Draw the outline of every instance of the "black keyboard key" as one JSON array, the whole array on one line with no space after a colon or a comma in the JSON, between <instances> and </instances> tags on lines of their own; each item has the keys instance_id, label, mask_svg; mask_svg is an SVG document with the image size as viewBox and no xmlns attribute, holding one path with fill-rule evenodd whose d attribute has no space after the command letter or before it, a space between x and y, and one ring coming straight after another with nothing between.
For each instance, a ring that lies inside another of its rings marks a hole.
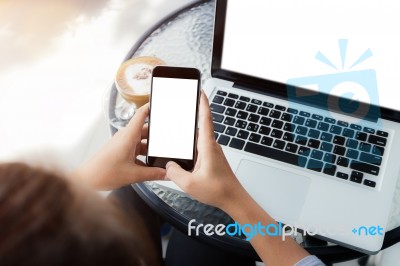
<instances>
[{"instance_id":1,"label":"black keyboard key","mask_svg":"<svg viewBox=\"0 0 400 266\"><path fill-rule=\"evenodd\" d=\"M216 95L213 100L213 103L221 104L223 102L224 98L225 97L223 97Z\"/></svg>"},{"instance_id":2,"label":"black keyboard key","mask_svg":"<svg viewBox=\"0 0 400 266\"><path fill-rule=\"evenodd\" d=\"M355 131L351 129L345 128L344 127L342 135L345 137L351 138L355 137L354 136Z\"/></svg>"},{"instance_id":3,"label":"black keyboard key","mask_svg":"<svg viewBox=\"0 0 400 266\"><path fill-rule=\"evenodd\" d=\"M280 129L283 127L283 122L279 120L275 120L277 119L273 120L273 121L271 126L275 128Z\"/></svg>"},{"instance_id":4,"label":"black keyboard key","mask_svg":"<svg viewBox=\"0 0 400 266\"><path fill-rule=\"evenodd\" d=\"M278 149L282 149L280 150L284 149L285 145L285 142L280 140L275 140L273 144L273 147Z\"/></svg>"},{"instance_id":5,"label":"black keyboard key","mask_svg":"<svg viewBox=\"0 0 400 266\"><path fill-rule=\"evenodd\" d=\"M246 102L249 102L250 100L250 98L249 97L241 96L240 96L239 100Z\"/></svg>"},{"instance_id":6,"label":"black keyboard key","mask_svg":"<svg viewBox=\"0 0 400 266\"><path fill-rule=\"evenodd\" d=\"M385 146L386 144L387 139L385 138L374 135L370 135L368 139L368 142L374 144L382 146Z\"/></svg>"},{"instance_id":7,"label":"black keyboard key","mask_svg":"<svg viewBox=\"0 0 400 266\"><path fill-rule=\"evenodd\" d=\"M354 149L357 149L358 145L358 141L357 141L353 139L347 139L346 146L347 147Z\"/></svg>"},{"instance_id":8,"label":"black keyboard key","mask_svg":"<svg viewBox=\"0 0 400 266\"><path fill-rule=\"evenodd\" d=\"M283 133L283 131L277 129L273 129L270 136L272 136L272 137L280 139L282 137Z\"/></svg>"},{"instance_id":9,"label":"black keyboard key","mask_svg":"<svg viewBox=\"0 0 400 266\"><path fill-rule=\"evenodd\" d=\"M305 117L309 117L312 115L309 113L304 111L300 111L299 115Z\"/></svg>"},{"instance_id":10,"label":"black keyboard key","mask_svg":"<svg viewBox=\"0 0 400 266\"><path fill-rule=\"evenodd\" d=\"M248 113L244 111L239 111L237 115L237 118L244 119L244 120L247 119L248 115Z\"/></svg>"},{"instance_id":11,"label":"black keyboard key","mask_svg":"<svg viewBox=\"0 0 400 266\"><path fill-rule=\"evenodd\" d=\"M223 124L213 123L214 125L214 131L221 133L223 133L226 127L227 126L221 125Z\"/></svg>"},{"instance_id":12,"label":"black keyboard key","mask_svg":"<svg viewBox=\"0 0 400 266\"><path fill-rule=\"evenodd\" d=\"M384 152L385 149L383 147L374 145L372 149L372 152L374 155L383 156Z\"/></svg>"},{"instance_id":13,"label":"black keyboard key","mask_svg":"<svg viewBox=\"0 0 400 266\"><path fill-rule=\"evenodd\" d=\"M259 108L257 113L261 115L266 116L269 114L269 109L264 107L261 107Z\"/></svg>"},{"instance_id":14,"label":"black keyboard key","mask_svg":"<svg viewBox=\"0 0 400 266\"><path fill-rule=\"evenodd\" d=\"M359 131L356 133L356 139L360 141L366 141L367 137L367 134Z\"/></svg>"},{"instance_id":15,"label":"black keyboard key","mask_svg":"<svg viewBox=\"0 0 400 266\"><path fill-rule=\"evenodd\" d=\"M285 150L289 152L296 153L298 148L298 145L291 143L287 143Z\"/></svg>"},{"instance_id":16,"label":"black keyboard key","mask_svg":"<svg viewBox=\"0 0 400 266\"><path fill-rule=\"evenodd\" d=\"M336 166L332 164L326 163L324 166L324 168L323 173L333 176L335 175L337 167Z\"/></svg>"},{"instance_id":17,"label":"black keyboard key","mask_svg":"<svg viewBox=\"0 0 400 266\"><path fill-rule=\"evenodd\" d=\"M248 118L248 121L256 123L258 123L258 122L260 118L260 116L255 114L250 114Z\"/></svg>"},{"instance_id":18,"label":"black keyboard key","mask_svg":"<svg viewBox=\"0 0 400 266\"><path fill-rule=\"evenodd\" d=\"M350 168L355 170L370 174L378 176L380 168L374 165L369 164L354 160L352 162L351 160Z\"/></svg>"},{"instance_id":19,"label":"black keyboard key","mask_svg":"<svg viewBox=\"0 0 400 266\"><path fill-rule=\"evenodd\" d=\"M257 106L252 104L248 104L247 109L246 107L246 111L255 113L257 111L258 107Z\"/></svg>"},{"instance_id":20,"label":"black keyboard key","mask_svg":"<svg viewBox=\"0 0 400 266\"><path fill-rule=\"evenodd\" d=\"M248 152L280 161L294 165L296 165L302 167L306 164L307 159L305 157L301 156L288 152L272 148L265 146L259 145L254 143L248 142L245 147L244 150Z\"/></svg>"},{"instance_id":21,"label":"black keyboard key","mask_svg":"<svg viewBox=\"0 0 400 266\"><path fill-rule=\"evenodd\" d=\"M308 138L300 135L299 134L296 138L295 142L300 145L304 145L304 147L307 143L308 142Z\"/></svg>"},{"instance_id":22,"label":"black keyboard key","mask_svg":"<svg viewBox=\"0 0 400 266\"><path fill-rule=\"evenodd\" d=\"M270 114L269 116L273 118L279 119L281 115L281 112L276 110L271 110Z\"/></svg>"},{"instance_id":23,"label":"black keyboard key","mask_svg":"<svg viewBox=\"0 0 400 266\"><path fill-rule=\"evenodd\" d=\"M216 139L217 141L217 139L219 135L218 133L214 132L215 141Z\"/></svg>"},{"instance_id":24,"label":"black keyboard key","mask_svg":"<svg viewBox=\"0 0 400 266\"><path fill-rule=\"evenodd\" d=\"M237 101L235 105L235 108L240 110L244 110L245 109L247 104L245 102Z\"/></svg>"},{"instance_id":25,"label":"black keyboard key","mask_svg":"<svg viewBox=\"0 0 400 266\"><path fill-rule=\"evenodd\" d=\"M318 128L320 130L324 131L328 131L329 127L329 124L323 122L319 122L318 125L317 129Z\"/></svg>"},{"instance_id":26,"label":"black keyboard key","mask_svg":"<svg viewBox=\"0 0 400 266\"><path fill-rule=\"evenodd\" d=\"M342 131L342 127L334 125L333 124L330 128L329 132L333 134L340 135Z\"/></svg>"},{"instance_id":27,"label":"black keyboard key","mask_svg":"<svg viewBox=\"0 0 400 266\"><path fill-rule=\"evenodd\" d=\"M265 135L269 135L269 134L271 130L271 128L263 126L261 126L259 132L261 134Z\"/></svg>"},{"instance_id":28,"label":"black keyboard key","mask_svg":"<svg viewBox=\"0 0 400 266\"><path fill-rule=\"evenodd\" d=\"M275 106L273 104L268 102L264 102L263 105L265 107L272 108Z\"/></svg>"},{"instance_id":29,"label":"black keyboard key","mask_svg":"<svg viewBox=\"0 0 400 266\"><path fill-rule=\"evenodd\" d=\"M331 152L333 148L333 144L326 142L322 142L320 148L322 150L326 152Z\"/></svg>"},{"instance_id":30,"label":"black keyboard key","mask_svg":"<svg viewBox=\"0 0 400 266\"><path fill-rule=\"evenodd\" d=\"M224 106L212 103L210 106L211 111L213 112L222 114L225 110L226 108Z\"/></svg>"},{"instance_id":31,"label":"black keyboard key","mask_svg":"<svg viewBox=\"0 0 400 266\"><path fill-rule=\"evenodd\" d=\"M235 136L238 130L237 129L232 127L228 127L226 130L225 134L232 136Z\"/></svg>"},{"instance_id":32,"label":"black keyboard key","mask_svg":"<svg viewBox=\"0 0 400 266\"><path fill-rule=\"evenodd\" d=\"M291 133L287 132L285 132L283 136L283 140L290 142L293 142L295 138L295 135Z\"/></svg>"},{"instance_id":33,"label":"black keyboard key","mask_svg":"<svg viewBox=\"0 0 400 266\"><path fill-rule=\"evenodd\" d=\"M357 150L352 149L348 149L346 154L346 158L347 157L351 159L356 159L354 160L358 159L359 153Z\"/></svg>"},{"instance_id":34,"label":"black keyboard key","mask_svg":"<svg viewBox=\"0 0 400 266\"><path fill-rule=\"evenodd\" d=\"M358 131L361 131L362 127L358 125L352 124L351 123L350 128L351 128Z\"/></svg>"},{"instance_id":35,"label":"black keyboard key","mask_svg":"<svg viewBox=\"0 0 400 266\"><path fill-rule=\"evenodd\" d=\"M229 137L225 135L220 135L220 137L219 137L217 142L222 145L226 146L229 142L230 141L230 137Z\"/></svg>"},{"instance_id":36,"label":"black keyboard key","mask_svg":"<svg viewBox=\"0 0 400 266\"><path fill-rule=\"evenodd\" d=\"M306 126L311 128L315 128L317 125L317 121L312 119L307 119L305 125Z\"/></svg>"},{"instance_id":37,"label":"black keyboard key","mask_svg":"<svg viewBox=\"0 0 400 266\"><path fill-rule=\"evenodd\" d=\"M348 175L348 174L340 172L337 172L336 176L339 178L347 180L349 176Z\"/></svg>"},{"instance_id":38,"label":"black keyboard key","mask_svg":"<svg viewBox=\"0 0 400 266\"><path fill-rule=\"evenodd\" d=\"M384 131L378 130L376 133L378 136L387 138L388 137L388 133Z\"/></svg>"},{"instance_id":39,"label":"black keyboard key","mask_svg":"<svg viewBox=\"0 0 400 266\"><path fill-rule=\"evenodd\" d=\"M233 126L235 123L236 121L237 120L231 117L226 117L223 123L224 124L229 126Z\"/></svg>"},{"instance_id":40,"label":"black keyboard key","mask_svg":"<svg viewBox=\"0 0 400 266\"><path fill-rule=\"evenodd\" d=\"M235 102L235 100L228 98L226 98L224 102L224 105L227 106L231 107L234 106Z\"/></svg>"},{"instance_id":41,"label":"black keyboard key","mask_svg":"<svg viewBox=\"0 0 400 266\"><path fill-rule=\"evenodd\" d=\"M350 178L350 182L351 181L358 183L361 183L363 178L363 173L355 171L352 171Z\"/></svg>"},{"instance_id":42,"label":"black keyboard key","mask_svg":"<svg viewBox=\"0 0 400 266\"><path fill-rule=\"evenodd\" d=\"M335 145L334 148L333 153L341 156L345 156L344 155L346 152L346 148L345 148L341 146Z\"/></svg>"},{"instance_id":43,"label":"black keyboard key","mask_svg":"<svg viewBox=\"0 0 400 266\"><path fill-rule=\"evenodd\" d=\"M248 135L249 137L249 132L242 130L240 130L237 135L237 137L243 139L247 139Z\"/></svg>"},{"instance_id":44,"label":"black keyboard key","mask_svg":"<svg viewBox=\"0 0 400 266\"><path fill-rule=\"evenodd\" d=\"M333 138L333 143L336 144L340 145L344 145L345 141L345 138L337 135L336 134Z\"/></svg>"},{"instance_id":45,"label":"black keyboard key","mask_svg":"<svg viewBox=\"0 0 400 266\"><path fill-rule=\"evenodd\" d=\"M235 127L243 129L245 129L247 125L247 122L242 120L237 120Z\"/></svg>"},{"instance_id":46,"label":"black keyboard key","mask_svg":"<svg viewBox=\"0 0 400 266\"><path fill-rule=\"evenodd\" d=\"M237 111L237 110L232 108L228 108L225 113L225 115L232 116L234 117L236 115Z\"/></svg>"},{"instance_id":47,"label":"black keyboard key","mask_svg":"<svg viewBox=\"0 0 400 266\"><path fill-rule=\"evenodd\" d=\"M303 125L305 121L305 118L300 116L295 116L293 120L293 123L299 125Z\"/></svg>"},{"instance_id":48,"label":"black keyboard key","mask_svg":"<svg viewBox=\"0 0 400 266\"><path fill-rule=\"evenodd\" d=\"M253 99L252 98L251 103L258 105L261 105L262 103L263 102L257 99Z\"/></svg>"},{"instance_id":49,"label":"black keyboard key","mask_svg":"<svg viewBox=\"0 0 400 266\"><path fill-rule=\"evenodd\" d=\"M324 131L321 135L320 139L323 141L330 142L332 141L333 135L329 133L325 132Z\"/></svg>"},{"instance_id":50,"label":"black keyboard key","mask_svg":"<svg viewBox=\"0 0 400 266\"><path fill-rule=\"evenodd\" d=\"M348 127L350 125L348 124L350 123L339 120L338 122L337 120L337 125L344 127Z\"/></svg>"},{"instance_id":51,"label":"black keyboard key","mask_svg":"<svg viewBox=\"0 0 400 266\"><path fill-rule=\"evenodd\" d=\"M375 187L376 186L376 182L365 179L363 183L365 185L371 187Z\"/></svg>"},{"instance_id":52,"label":"black keyboard key","mask_svg":"<svg viewBox=\"0 0 400 266\"><path fill-rule=\"evenodd\" d=\"M336 160L337 156L336 158L336 155L329 153L325 153L323 160L328 163L335 164Z\"/></svg>"},{"instance_id":53,"label":"black keyboard key","mask_svg":"<svg viewBox=\"0 0 400 266\"><path fill-rule=\"evenodd\" d=\"M307 135L308 130L307 128L302 126L298 126L296 129L295 133L305 136Z\"/></svg>"},{"instance_id":54,"label":"black keyboard key","mask_svg":"<svg viewBox=\"0 0 400 266\"><path fill-rule=\"evenodd\" d=\"M236 94L230 93L229 92L228 97L233 99L237 99L240 97Z\"/></svg>"},{"instance_id":55,"label":"black keyboard key","mask_svg":"<svg viewBox=\"0 0 400 266\"><path fill-rule=\"evenodd\" d=\"M293 117L291 114L287 113L283 113L281 117L281 120L288 122L292 122L291 121Z\"/></svg>"},{"instance_id":56,"label":"black keyboard key","mask_svg":"<svg viewBox=\"0 0 400 266\"><path fill-rule=\"evenodd\" d=\"M225 96L227 95L227 92L219 90L217 92L218 95Z\"/></svg>"},{"instance_id":57,"label":"black keyboard key","mask_svg":"<svg viewBox=\"0 0 400 266\"><path fill-rule=\"evenodd\" d=\"M249 141L252 141L258 143L260 141L261 137L261 135L253 133L252 133L249 138Z\"/></svg>"},{"instance_id":58,"label":"black keyboard key","mask_svg":"<svg viewBox=\"0 0 400 266\"><path fill-rule=\"evenodd\" d=\"M337 161L337 165L345 167L348 167L349 163L349 159L345 157L339 156Z\"/></svg>"},{"instance_id":59,"label":"black keyboard key","mask_svg":"<svg viewBox=\"0 0 400 266\"><path fill-rule=\"evenodd\" d=\"M314 138L317 139L320 137L320 131L314 129L310 129L308 133L308 137Z\"/></svg>"},{"instance_id":60,"label":"black keyboard key","mask_svg":"<svg viewBox=\"0 0 400 266\"><path fill-rule=\"evenodd\" d=\"M382 157L375 155L370 154L363 152L360 155L360 161L380 166L382 162Z\"/></svg>"},{"instance_id":61,"label":"black keyboard key","mask_svg":"<svg viewBox=\"0 0 400 266\"><path fill-rule=\"evenodd\" d=\"M218 122L219 123L223 121L224 117L225 116L216 113L212 113L212 118L214 122Z\"/></svg>"},{"instance_id":62,"label":"black keyboard key","mask_svg":"<svg viewBox=\"0 0 400 266\"><path fill-rule=\"evenodd\" d=\"M363 130L364 132L372 134L375 134L375 129L370 128L368 127L364 127Z\"/></svg>"},{"instance_id":63,"label":"black keyboard key","mask_svg":"<svg viewBox=\"0 0 400 266\"><path fill-rule=\"evenodd\" d=\"M276 104L275 109L282 111L285 111L286 109L286 107L278 105L277 106Z\"/></svg>"},{"instance_id":64,"label":"black keyboard key","mask_svg":"<svg viewBox=\"0 0 400 266\"><path fill-rule=\"evenodd\" d=\"M235 148L240 150L243 149L245 142L245 141L235 138L231 138L233 139L230 142L229 147Z\"/></svg>"},{"instance_id":65,"label":"black keyboard key","mask_svg":"<svg viewBox=\"0 0 400 266\"><path fill-rule=\"evenodd\" d=\"M258 131L260 126L258 124L250 123L249 124L247 127L247 130L254 132L257 132Z\"/></svg>"},{"instance_id":66,"label":"black keyboard key","mask_svg":"<svg viewBox=\"0 0 400 266\"><path fill-rule=\"evenodd\" d=\"M294 132L296 127L296 126L290 123L285 123L284 128L282 128L286 131L290 132Z\"/></svg>"},{"instance_id":67,"label":"black keyboard key","mask_svg":"<svg viewBox=\"0 0 400 266\"><path fill-rule=\"evenodd\" d=\"M307 167L307 169L313 170L314 171L321 172L321 171L323 167L323 163L320 161L312 159L311 158L308 162Z\"/></svg>"},{"instance_id":68,"label":"black keyboard key","mask_svg":"<svg viewBox=\"0 0 400 266\"><path fill-rule=\"evenodd\" d=\"M298 114L298 110L297 110L293 108L288 108L287 111L288 113L293 114Z\"/></svg>"},{"instance_id":69,"label":"black keyboard key","mask_svg":"<svg viewBox=\"0 0 400 266\"><path fill-rule=\"evenodd\" d=\"M305 156L309 156L311 152L311 149L307 147L303 146L300 146L299 151L298 149L298 154Z\"/></svg>"},{"instance_id":70,"label":"black keyboard key","mask_svg":"<svg viewBox=\"0 0 400 266\"><path fill-rule=\"evenodd\" d=\"M323 155L323 152L322 152L318 150L312 150L311 154L311 158L318 160L321 160Z\"/></svg>"},{"instance_id":71,"label":"black keyboard key","mask_svg":"<svg viewBox=\"0 0 400 266\"><path fill-rule=\"evenodd\" d=\"M260 121L260 124L268 126L271 124L272 120L273 119L263 116Z\"/></svg>"},{"instance_id":72,"label":"black keyboard key","mask_svg":"<svg viewBox=\"0 0 400 266\"><path fill-rule=\"evenodd\" d=\"M335 124L336 122L336 120L332 118L326 117L325 117L324 121L328 123Z\"/></svg>"},{"instance_id":73,"label":"black keyboard key","mask_svg":"<svg viewBox=\"0 0 400 266\"><path fill-rule=\"evenodd\" d=\"M261 144L268 146L271 146L273 142L273 139L269 137L264 136L261 141Z\"/></svg>"},{"instance_id":74,"label":"black keyboard key","mask_svg":"<svg viewBox=\"0 0 400 266\"><path fill-rule=\"evenodd\" d=\"M322 121L323 117L321 115L314 114L313 113L312 118L316 120Z\"/></svg>"},{"instance_id":75,"label":"black keyboard key","mask_svg":"<svg viewBox=\"0 0 400 266\"><path fill-rule=\"evenodd\" d=\"M307 144L307 146L311 148L318 149L320 145L320 141L312 138L310 138Z\"/></svg>"},{"instance_id":76,"label":"black keyboard key","mask_svg":"<svg viewBox=\"0 0 400 266\"><path fill-rule=\"evenodd\" d=\"M370 152L372 145L367 143L361 142L359 145L359 150L365 152Z\"/></svg>"}]
</instances>

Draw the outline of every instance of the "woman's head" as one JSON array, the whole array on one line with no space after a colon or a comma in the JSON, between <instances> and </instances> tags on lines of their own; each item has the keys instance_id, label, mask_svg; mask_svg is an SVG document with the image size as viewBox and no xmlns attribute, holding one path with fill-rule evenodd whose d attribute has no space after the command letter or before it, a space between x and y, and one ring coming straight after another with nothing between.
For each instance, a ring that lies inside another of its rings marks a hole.
<instances>
[{"instance_id":1,"label":"woman's head","mask_svg":"<svg viewBox=\"0 0 400 266\"><path fill-rule=\"evenodd\" d=\"M35 168L19 163L0 164L0 265L152 265L156 264L154 257L155 250L146 242L144 234L140 227L140 223L132 224L112 205L99 197L92 191L79 187L57 174Z\"/></svg>"}]
</instances>

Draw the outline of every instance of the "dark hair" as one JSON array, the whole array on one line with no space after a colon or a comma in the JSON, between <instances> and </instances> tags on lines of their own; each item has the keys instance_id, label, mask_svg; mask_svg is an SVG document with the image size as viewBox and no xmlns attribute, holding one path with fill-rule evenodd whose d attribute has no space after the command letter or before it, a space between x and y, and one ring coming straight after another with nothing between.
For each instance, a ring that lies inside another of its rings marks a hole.
<instances>
[{"instance_id":1,"label":"dark hair","mask_svg":"<svg viewBox=\"0 0 400 266\"><path fill-rule=\"evenodd\" d=\"M145 238L139 225L132 224L112 205L88 189L80 188L59 175L19 163L0 164L0 265L122 265L158 265L157 260L154 255L155 251Z\"/></svg>"}]
</instances>

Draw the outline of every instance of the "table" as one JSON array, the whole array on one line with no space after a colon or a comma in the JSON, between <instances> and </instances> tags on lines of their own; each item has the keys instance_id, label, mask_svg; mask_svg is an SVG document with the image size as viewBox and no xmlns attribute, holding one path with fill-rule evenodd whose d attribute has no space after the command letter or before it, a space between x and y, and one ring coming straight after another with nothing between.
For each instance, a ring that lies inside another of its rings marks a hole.
<instances>
[{"instance_id":1,"label":"table","mask_svg":"<svg viewBox=\"0 0 400 266\"><path fill-rule=\"evenodd\" d=\"M210 1L199 1L183 8L164 19L148 31L132 48L125 59L145 55L159 57L169 65L195 67L202 72L202 83L211 76L210 71L215 1ZM187 232L187 224L192 218L200 223L227 224L233 221L228 215L216 208L203 204L184 195L163 189L153 182L147 182L139 184L132 185L133 189L160 215L175 227L183 232ZM295 240L311 253L326 261L333 262L338 262L365 256L365 254L310 237L303 238L299 235ZM258 261L258 256L248 242L241 238L228 236L207 236L201 233L197 239L208 244L251 257ZM383 249L388 247L400 241L400 180L399 178L396 194L393 201L390 221L387 227L389 230L386 234ZM110 119L115 115L115 105L120 99L114 84L111 90L108 114ZM116 129L111 126L111 133L115 133Z\"/></svg>"}]
</instances>

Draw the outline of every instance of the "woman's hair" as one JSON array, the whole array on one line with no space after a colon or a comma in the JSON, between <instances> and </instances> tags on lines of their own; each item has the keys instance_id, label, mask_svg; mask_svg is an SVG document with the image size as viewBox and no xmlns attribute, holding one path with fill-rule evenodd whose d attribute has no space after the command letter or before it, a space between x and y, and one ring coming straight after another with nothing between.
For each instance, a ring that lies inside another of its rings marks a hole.
<instances>
[{"instance_id":1,"label":"woman's hair","mask_svg":"<svg viewBox=\"0 0 400 266\"><path fill-rule=\"evenodd\" d=\"M158 261L154 247L146 241L146 235L140 223L131 224L114 206L91 191L78 186L59 175L19 163L0 164L0 265L116 265L157 265Z\"/></svg>"}]
</instances>

